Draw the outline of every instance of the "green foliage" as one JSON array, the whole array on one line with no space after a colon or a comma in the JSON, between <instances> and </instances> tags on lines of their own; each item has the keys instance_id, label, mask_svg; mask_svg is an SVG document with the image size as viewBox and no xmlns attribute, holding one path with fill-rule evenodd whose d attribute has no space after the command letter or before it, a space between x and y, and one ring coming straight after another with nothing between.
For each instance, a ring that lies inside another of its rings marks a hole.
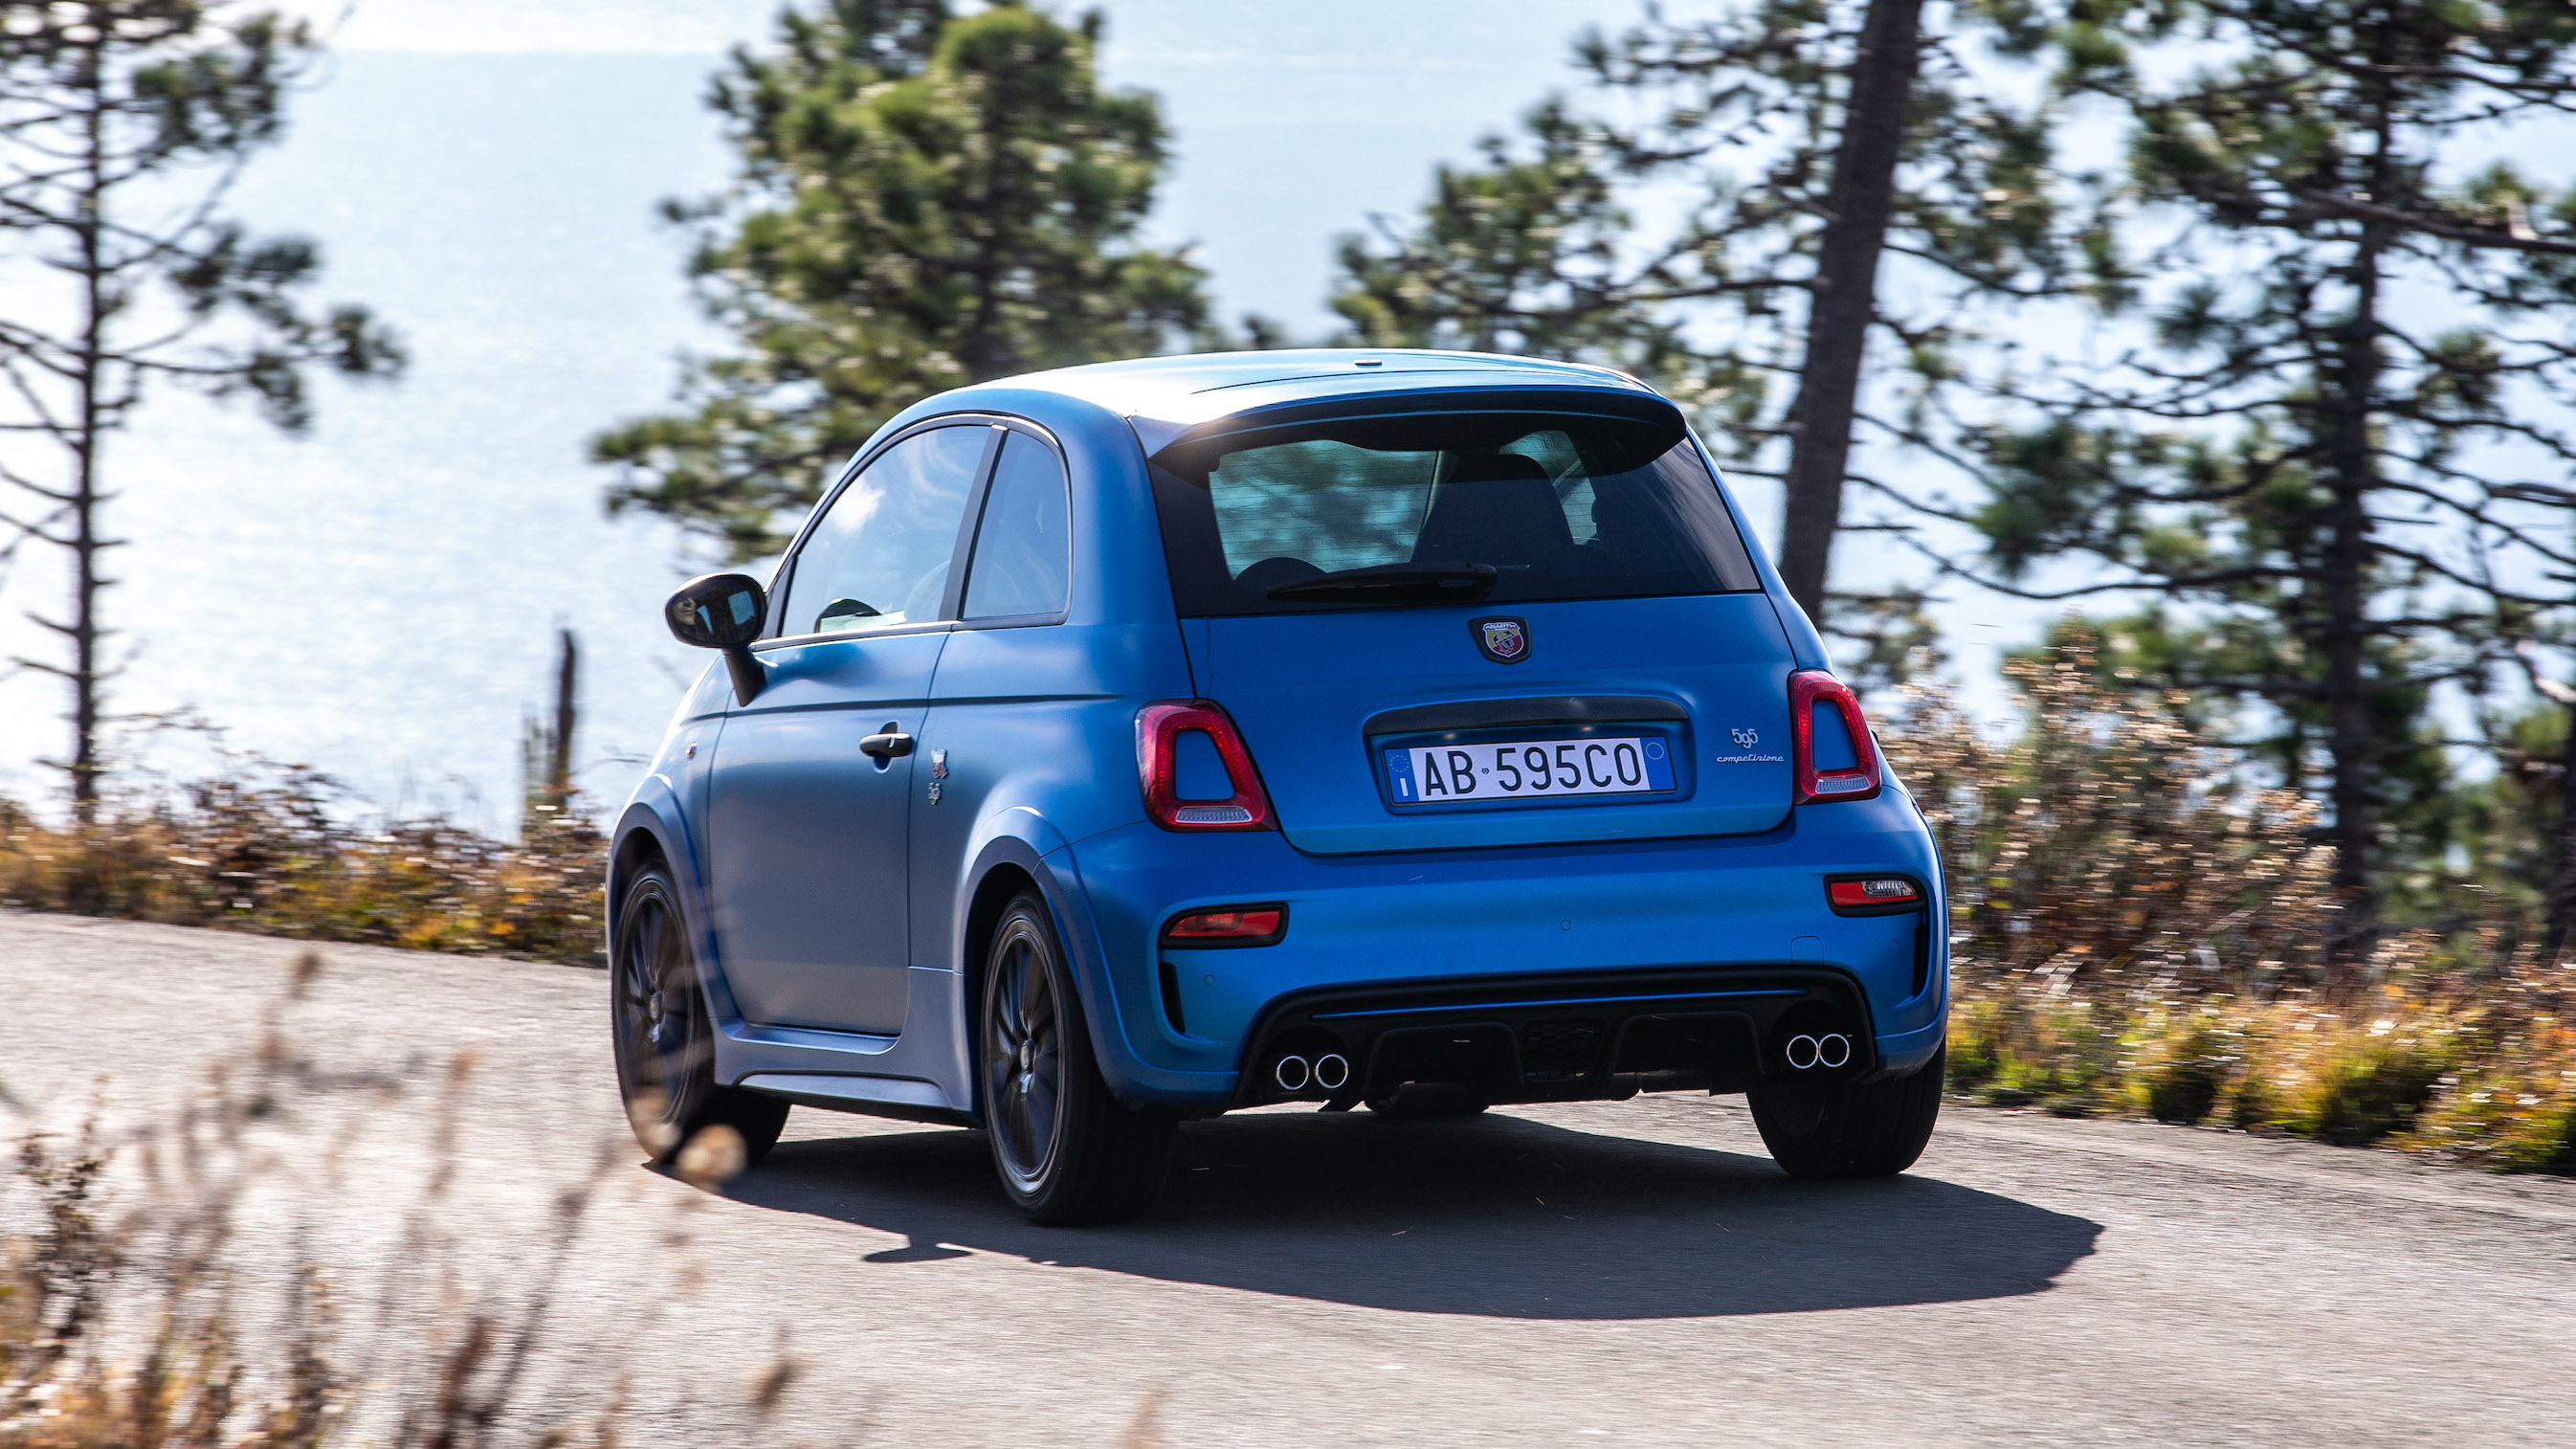
<instances>
[{"instance_id":1,"label":"green foliage","mask_svg":"<svg viewBox=\"0 0 2576 1449\"><path fill-rule=\"evenodd\" d=\"M2035 367L2001 393L2008 403L1961 438L1987 496L1970 514L1999 585L2054 599L2136 589L2165 600L2124 669L2225 705L2284 785L2318 784L2350 914L2344 949L2356 959L2380 912L2451 848L2448 768L2431 721L2439 689L2483 686L2510 646L2564 604L2522 581L2563 566L2564 489L2507 480L2515 466L2562 474L2576 443L2534 420L2537 405L2576 398L2576 337L2563 324L2576 232L2541 233L2533 215L2576 211L2508 166L2469 164L2505 130L2576 112L2576 11L2514 0L2392 5L2379 0L2163 0L2102 6L2022 29L2033 49L2055 47L2063 86L2115 105L2128 131L2126 177L2114 216L2124 229L2169 235L2127 294L2142 346L2101 367ZM2037 570L2061 558L2093 566L2061 590L2043 586Z\"/></svg>"},{"instance_id":2,"label":"green foliage","mask_svg":"<svg viewBox=\"0 0 2576 1449\"><path fill-rule=\"evenodd\" d=\"M598 436L592 455L627 471L608 496L612 509L640 507L722 540L738 558L770 552L838 465L893 413L931 393L1016 372L1162 351L1208 332L1202 273L1181 252L1153 250L1135 240L1167 161L1165 126L1152 96L1103 89L1094 71L1100 16L1069 25L1016 0L955 18L939 0L837 0L782 15L779 47L767 54L738 49L711 96L743 161L740 179L728 195L671 212L703 228L690 268L710 315L735 335L740 351L688 364L677 413L638 420Z\"/></svg>"},{"instance_id":3,"label":"green foliage","mask_svg":"<svg viewBox=\"0 0 2576 1449\"><path fill-rule=\"evenodd\" d=\"M2042 23L2028 14L1921 36L1913 64L1891 71L1860 42L1873 17L1921 8L1904 0L1752 0L1709 19L1681 22L1656 12L1620 34L1589 33L1577 44L1595 105L1554 97L1529 110L1515 135L1486 137L1475 165L1441 167L1418 216L1342 242L1335 306L1359 344L1466 348L1588 360L1639 375L1692 411L1739 473L1789 477L1791 489L1817 492L1817 536L1792 528L1780 562L1797 594L1839 525L1844 457L1857 427L1882 433L1908 425L1873 409L1922 410L1960 379L1960 353L1977 348L1979 309L2035 296L2118 292L2126 275L2116 239L2092 224L2082 185L2064 173L2053 150L2057 115L2045 106L2018 109L1970 68L1965 49L1979 32L2006 37ZM1885 227L1837 204L1860 85L1896 86L1906 100ZM1859 640L1880 674L1903 664L1911 644L1895 642L1921 597L1883 590L1831 597L1827 623ZM1877 335L1898 365L1854 402L1833 382L1807 393L1814 332L1835 349L1847 329L1856 350ZM1911 269L1906 284L1878 286L1865 318L1821 321L1818 300L1836 287L1873 286L1882 245Z\"/></svg>"}]
</instances>

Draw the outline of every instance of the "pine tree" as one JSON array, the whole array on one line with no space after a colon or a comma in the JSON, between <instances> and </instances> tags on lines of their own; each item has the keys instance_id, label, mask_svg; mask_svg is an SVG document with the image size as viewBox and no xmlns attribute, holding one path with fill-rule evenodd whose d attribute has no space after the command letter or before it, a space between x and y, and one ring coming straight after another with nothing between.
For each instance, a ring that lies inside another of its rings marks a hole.
<instances>
[{"instance_id":1,"label":"pine tree","mask_svg":"<svg viewBox=\"0 0 2576 1449\"><path fill-rule=\"evenodd\" d=\"M743 160L740 178L725 196L670 212L703 228L689 269L710 315L735 335L740 351L690 363L681 386L682 412L628 423L595 439L594 458L626 468L608 501L665 515L749 558L780 546L779 527L812 502L830 471L888 417L928 393L1026 370L1170 350L1206 329L1203 275L1182 252L1148 248L1136 239L1166 164L1166 127L1150 94L1104 90L1093 67L1103 23L1096 11L1069 25L1023 0L1001 0L968 17L953 17L943 0L833 0L782 15L779 47L765 54L738 49L711 96Z\"/></svg>"},{"instance_id":2,"label":"pine tree","mask_svg":"<svg viewBox=\"0 0 2576 1449\"><path fill-rule=\"evenodd\" d=\"M16 659L15 665L64 680L72 695L72 749L63 761L77 817L92 819L99 790L105 687L117 670L105 653L103 557L124 541L108 534L106 440L130 424L151 387L165 383L224 396L249 394L276 427L298 434L312 417L304 376L317 365L357 377L388 377L403 363L398 344L359 307L308 313L298 297L319 276L319 250L301 237L255 238L222 212L230 187L250 158L281 135L285 96L319 53L309 26L210 0L0 0L0 299L0 480L14 487L23 509L0 512L5 555L30 542L61 551L72 575L68 614L35 621L66 642L68 660Z\"/></svg>"},{"instance_id":3,"label":"pine tree","mask_svg":"<svg viewBox=\"0 0 2576 1449\"><path fill-rule=\"evenodd\" d=\"M2534 123L2576 111L2576 10L2553 0L2181 0L2137 7L2064 38L2070 83L2119 100L2134 128L2129 165L2130 226L2164 233L2135 349L2106 367L2034 370L2014 400L2029 411L1975 440L1992 493L1977 517L2003 585L2047 599L2141 590L2167 602L2161 681L2258 704L2285 775L2320 772L2344 909L2340 960L2358 960L2385 902L2388 867L2439 851L2427 797L2441 786L2440 740L2426 713L2438 689L2487 687L2507 647L2565 617L2550 577L2568 570L2562 474L2576 452L2544 419L2576 394L2566 307L2576 299L2576 192L2552 196L2509 165L2471 166L2494 136L2535 136ZM2067 555L2099 569L2096 581L2052 590L2031 582L2041 561ZM2142 66L2122 37L2162 34L2174 51Z\"/></svg>"},{"instance_id":4,"label":"pine tree","mask_svg":"<svg viewBox=\"0 0 2576 1449\"><path fill-rule=\"evenodd\" d=\"M1792 593L1812 617L1825 621L1828 555L1842 521L1854 434L1868 415L1863 380L1873 345L1928 386L1945 379L1962 338L1961 305L2118 284L2118 266L2103 237L2085 228L2051 150L2052 115L2006 105L1970 69L1955 38L1923 25L1924 0L1750 0L1741 9L1709 21L1677 24L1656 13L1620 36L1587 35L1577 48L1603 102L1651 114L1644 124L1613 123L1553 98L1526 116L1518 139L1487 139L1481 166L1441 169L1419 221L1344 242L1338 308L1360 341L1514 351L1606 362L1652 380L1734 443L1734 471L1783 480L1788 505L1779 563ZM1891 307L1878 280L1887 252L1924 264L1912 307ZM1632 197L1677 188L1691 203L1668 229L1644 226ZM2016 55L2056 17L2016 12L1985 33ZM1919 594L1840 597L1839 620L1920 604Z\"/></svg>"}]
</instances>

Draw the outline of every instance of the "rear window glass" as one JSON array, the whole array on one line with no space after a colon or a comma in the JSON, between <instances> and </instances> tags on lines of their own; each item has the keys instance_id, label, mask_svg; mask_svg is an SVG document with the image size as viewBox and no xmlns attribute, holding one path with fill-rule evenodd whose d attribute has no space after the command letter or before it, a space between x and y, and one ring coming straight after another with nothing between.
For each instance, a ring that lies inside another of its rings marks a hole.
<instances>
[{"instance_id":1,"label":"rear window glass","mask_svg":"<svg viewBox=\"0 0 2576 1449\"><path fill-rule=\"evenodd\" d=\"M1256 614L1446 601L1492 603L1752 591L1760 587L1746 549L1706 467L1676 425L1608 418L1482 413L1430 413L1321 422L1186 444L1156 459L1155 488L1176 601L1183 616ZM1334 587L1343 574L1358 574L1365 591Z\"/></svg>"}]
</instances>

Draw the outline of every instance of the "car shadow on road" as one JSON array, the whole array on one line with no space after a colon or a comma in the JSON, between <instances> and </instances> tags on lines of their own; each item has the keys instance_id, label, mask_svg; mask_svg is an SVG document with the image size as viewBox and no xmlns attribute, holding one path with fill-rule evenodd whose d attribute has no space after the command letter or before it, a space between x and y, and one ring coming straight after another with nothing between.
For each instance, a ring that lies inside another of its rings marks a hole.
<instances>
[{"instance_id":1,"label":"car shadow on road","mask_svg":"<svg viewBox=\"0 0 2576 1449\"><path fill-rule=\"evenodd\" d=\"M1498 1113L1462 1123L1393 1123L1364 1116L1249 1114L1189 1125L1164 1202L1147 1221L1109 1228L1049 1229L1028 1225L1000 1196L981 1134L937 1129L786 1142L725 1194L746 1204L827 1218L906 1236L907 1245L866 1255L876 1265L932 1264L973 1251L1015 1255L1035 1262L1405 1311L1545 1319L1633 1319L1739 1315L1976 1300L2039 1292L2095 1247L2099 1224L1923 1175L1856 1183L1795 1183L1760 1156L1600 1135Z\"/></svg>"}]
</instances>

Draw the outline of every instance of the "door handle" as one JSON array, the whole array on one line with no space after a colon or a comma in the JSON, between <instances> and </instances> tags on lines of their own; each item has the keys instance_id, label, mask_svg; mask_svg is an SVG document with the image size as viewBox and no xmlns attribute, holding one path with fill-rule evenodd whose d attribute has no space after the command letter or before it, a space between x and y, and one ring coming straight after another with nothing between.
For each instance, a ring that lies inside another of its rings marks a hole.
<instances>
[{"instance_id":1,"label":"door handle","mask_svg":"<svg viewBox=\"0 0 2576 1449\"><path fill-rule=\"evenodd\" d=\"M911 754L914 747L914 737L900 731L897 722L889 721L876 733L863 737L858 746L862 753L883 762Z\"/></svg>"}]
</instances>

